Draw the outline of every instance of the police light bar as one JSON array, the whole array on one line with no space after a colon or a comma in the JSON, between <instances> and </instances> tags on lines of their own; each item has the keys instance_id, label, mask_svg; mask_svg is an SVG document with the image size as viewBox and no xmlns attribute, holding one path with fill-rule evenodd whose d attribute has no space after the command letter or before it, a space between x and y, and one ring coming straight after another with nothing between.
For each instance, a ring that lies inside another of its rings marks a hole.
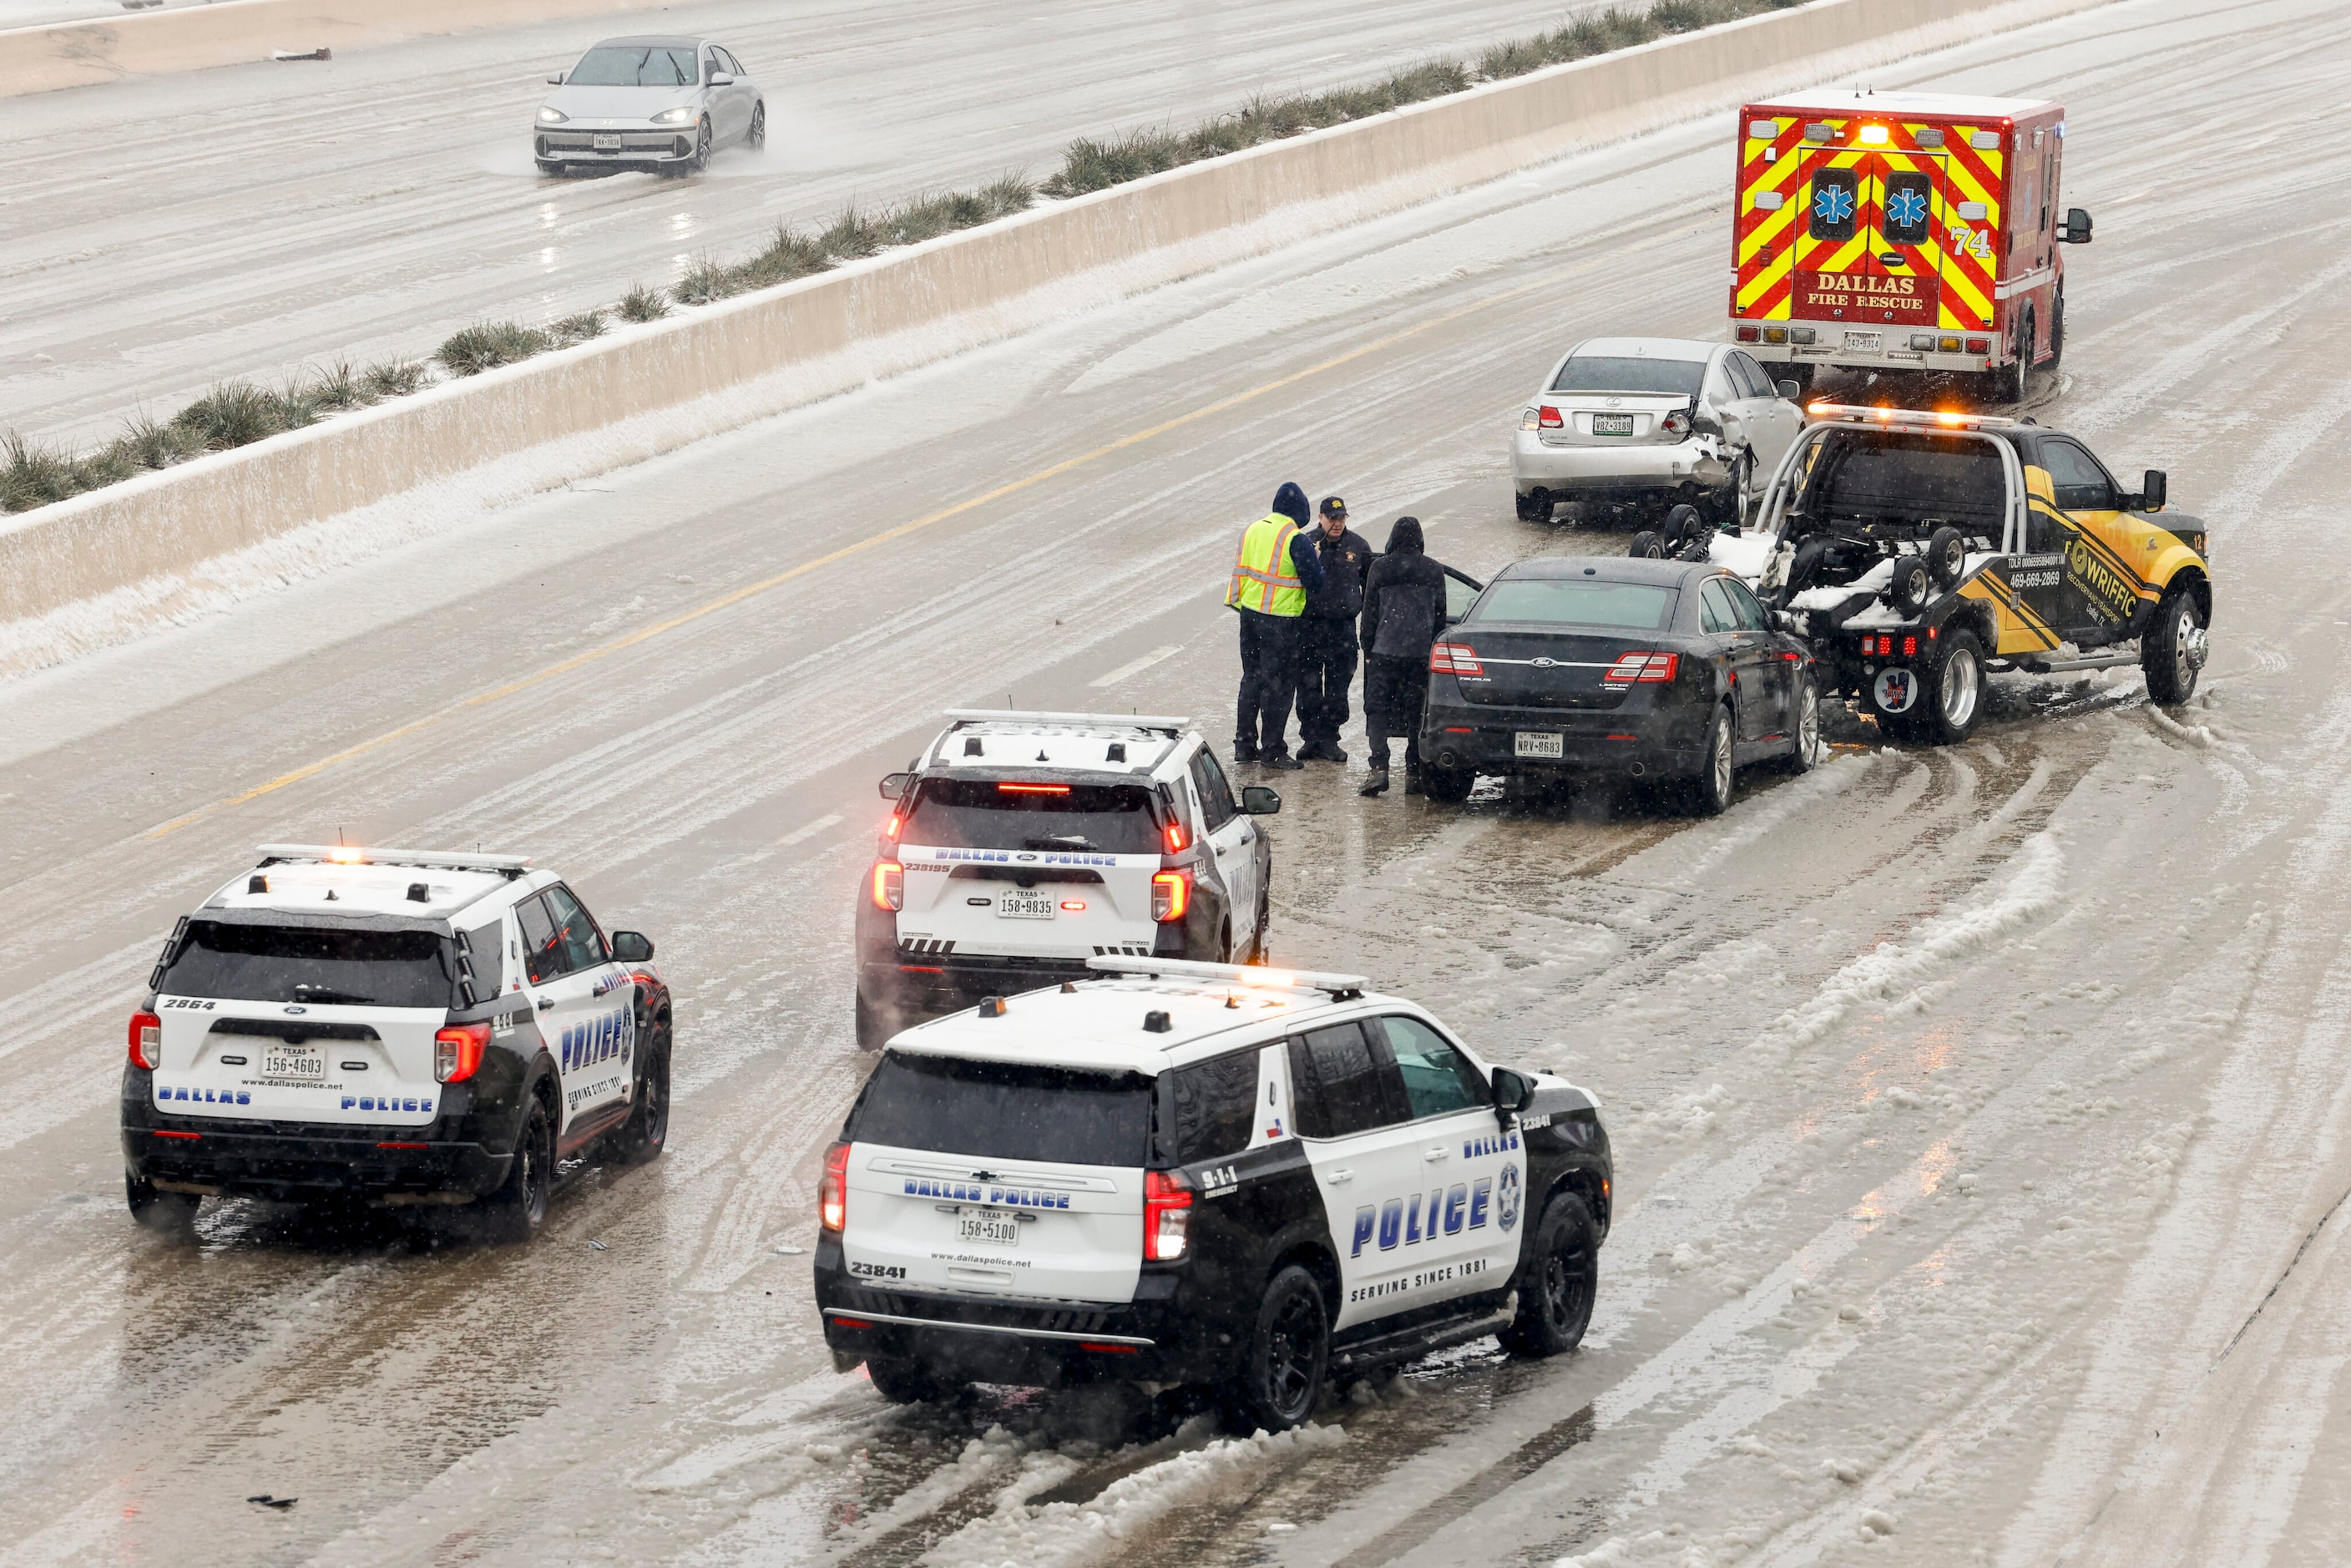
<instances>
[{"instance_id":1,"label":"police light bar","mask_svg":"<svg viewBox=\"0 0 2351 1568\"><path fill-rule=\"evenodd\" d=\"M1983 430L2016 427L2019 422L2013 418L1944 411L1903 410L1890 407L1840 404L1819 402L1806 406L1806 417L1816 422L1873 424L1910 429Z\"/></svg>"},{"instance_id":2,"label":"police light bar","mask_svg":"<svg viewBox=\"0 0 2351 1568\"><path fill-rule=\"evenodd\" d=\"M1325 992L1337 998L1360 995L1369 983L1367 977L1290 970L1266 967L1127 956L1103 955L1087 959L1089 969L1112 974L1137 974L1278 988L1303 988Z\"/></svg>"},{"instance_id":3,"label":"police light bar","mask_svg":"<svg viewBox=\"0 0 2351 1568\"><path fill-rule=\"evenodd\" d=\"M945 716L956 724L982 723L1013 723L1037 726L1111 727L1175 732L1181 731L1191 723L1187 716L1179 716L971 709L947 709Z\"/></svg>"},{"instance_id":4,"label":"police light bar","mask_svg":"<svg viewBox=\"0 0 2351 1568\"><path fill-rule=\"evenodd\" d=\"M528 869L532 862L528 856L334 846L266 844L260 847L261 864L290 861L314 861L335 864L375 864L495 872L513 873Z\"/></svg>"}]
</instances>

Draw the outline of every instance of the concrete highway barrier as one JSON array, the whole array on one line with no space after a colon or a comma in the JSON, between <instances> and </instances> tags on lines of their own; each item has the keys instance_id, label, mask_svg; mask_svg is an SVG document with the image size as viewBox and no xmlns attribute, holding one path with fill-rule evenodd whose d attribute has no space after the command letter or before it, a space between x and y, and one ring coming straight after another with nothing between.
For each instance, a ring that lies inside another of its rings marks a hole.
<instances>
[{"instance_id":1,"label":"concrete highway barrier","mask_svg":"<svg viewBox=\"0 0 2351 1568\"><path fill-rule=\"evenodd\" d=\"M643 9L642 0L223 0L217 4L173 7L95 21L75 21L0 30L0 97L271 59L274 51L328 47L338 52L410 38L488 27Z\"/></svg>"},{"instance_id":2,"label":"concrete highway barrier","mask_svg":"<svg viewBox=\"0 0 2351 1568\"><path fill-rule=\"evenodd\" d=\"M291 570L272 542L362 512L391 539L416 530L402 519L437 508L486 507L606 470L1121 297L1600 143L2007 26L2087 7L2100 0L1815 0L1814 4L1552 68L1159 174L677 316L92 493L0 523L0 674L43 663Z\"/></svg>"}]
</instances>

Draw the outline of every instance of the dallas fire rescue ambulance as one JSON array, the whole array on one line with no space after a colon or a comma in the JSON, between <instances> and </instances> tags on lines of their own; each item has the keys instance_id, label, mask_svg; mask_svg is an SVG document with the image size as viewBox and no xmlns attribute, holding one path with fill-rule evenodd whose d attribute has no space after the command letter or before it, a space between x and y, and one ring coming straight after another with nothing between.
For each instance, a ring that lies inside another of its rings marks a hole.
<instances>
[{"instance_id":1,"label":"dallas fire rescue ambulance","mask_svg":"<svg viewBox=\"0 0 2351 1568\"><path fill-rule=\"evenodd\" d=\"M2064 106L2053 101L1837 89L1748 105L1740 114L1730 324L1735 340L1765 363L1786 363L1807 387L1818 366L1974 372L1991 397L2021 402L2031 370L2056 368L2064 349L2064 267L2058 246L2091 240L2091 214L2057 209L2066 127Z\"/></svg>"}]
</instances>

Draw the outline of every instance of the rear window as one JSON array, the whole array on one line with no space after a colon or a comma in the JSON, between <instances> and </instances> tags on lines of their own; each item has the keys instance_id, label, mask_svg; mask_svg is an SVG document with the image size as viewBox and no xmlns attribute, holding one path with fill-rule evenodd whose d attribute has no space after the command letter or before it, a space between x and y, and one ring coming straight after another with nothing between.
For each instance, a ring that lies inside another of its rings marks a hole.
<instances>
[{"instance_id":1,"label":"rear window","mask_svg":"<svg viewBox=\"0 0 2351 1568\"><path fill-rule=\"evenodd\" d=\"M246 925L193 921L158 989L166 994L253 1001L445 1009L452 1005L455 971L446 938L426 931L381 931Z\"/></svg>"},{"instance_id":2,"label":"rear window","mask_svg":"<svg viewBox=\"0 0 2351 1568\"><path fill-rule=\"evenodd\" d=\"M695 52L692 47L601 47L588 50L567 78L567 86L678 87L698 83L699 67Z\"/></svg>"},{"instance_id":3,"label":"rear window","mask_svg":"<svg viewBox=\"0 0 2351 1568\"><path fill-rule=\"evenodd\" d=\"M1631 631L1664 631L1671 617L1679 590L1668 587L1589 580L1508 579L1490 584L1476 612L1476 622L1532 622Z\"/></svg>"},{"instance_id":4,"label":"rear window","mask_svg":"<svg viewBox=\"0 0 2351 1568\"><path fill-rule=\"evenodd\" d=\"M1821 465L1819 484L1828 515L1843 517L1881 516L1906 517L1967 516L1997 519L2001 512L2006 487L1999 455L1988 442L1973 438L1886 433L1840 444Z\"/></svg>"},{"instance_id":5,"label":"rear window","mask_svg":"<svg viewBox=\"0 0 2351 1568\"><path fill-rule=\"evenodd\" d=\"M1137 786L1026 784L956 779L934 779L922 783L900 841L923 847L1086 852L1120 854L1155 854L1162 849L1161 831L1149 789Z\"/></svg>"},{"instance_id":6,"label":"rear window","mask_svg":"<svg viewBox=\"0 0 2351 1568\"><path fill-rule=\"evenodd\" d=\"M1628 392L1694 396L1700 389L1706 366L1704 361L1606 356L1573 356L1563 363L1550 390L1561 392Z\"/></svg>"},{"instance_id":7,"label":"rear window","mask_svg":"<svg viewBox=\"0 0 2351 1568\"><path fill-rule=\"evenodd\" d=\"M1147 1163L1153 1098L1151 1081L1140 1075L1094 1073L1023 1064L997 1063L889 1052L876 1068L851 1119L846 1136L857 1142L985 1158L1139 1168Z\"/></svg>"}]
</instances>

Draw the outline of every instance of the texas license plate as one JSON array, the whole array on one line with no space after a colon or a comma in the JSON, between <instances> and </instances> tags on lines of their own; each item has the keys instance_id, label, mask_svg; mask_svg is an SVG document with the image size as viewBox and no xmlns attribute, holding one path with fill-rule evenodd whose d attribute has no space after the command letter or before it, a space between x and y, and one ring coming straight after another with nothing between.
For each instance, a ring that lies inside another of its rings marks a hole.
<instances>
[{"instance_id":1,"label":"texas license plate","mask_svg":"<svg viewBox=\"0 0 2351 1568\"><path fill-rule=\"evenodd\" d=\"M1844 333L1844 342L1845 349L1861 351L1876 352L1882 350L1882 332L1875 331L1849 330Z\"/></svg>"},{"instance_id":2,"label":"texas license plate","mask_svg":"<svg viewBox=\"0 0 2351 1568\"><path fill-rule=\"evenodd\" d=\"M1018 1245L1019 1223L1010 1210L965 1207L958 1211L958 1239L966 1241L975 1241L1005 1246Z\"/></svg>"},{"instance_id":3,"label":"texas license plate","mask_svg":"<svg viewBox=\"0 0 2351 1568\"><path fill-rule=\"evenodd\" d=\"M1594 435L1631 435L1633 432L1633 416L1625 413L1606 414L1596 413L1591 417Z\"/></svg>"},{"instance_id":4,"label":"texas license plate","mask_svg":"<svg viewBox=\"0 0 2351 1568\"><path fill-rule=\"evenodd\" d=\"M1010 891L1000 894L998 901L998 912L1002 916L1036 919L1053 918L1057 911L1057 901L1050 894L1028 891Z\"/></svg>"},{"instance_id":5,"label":"texas license plate","mask_svg":"<svg viewBox=\"0 0 2351 1568\"><path fill-rule=\"evenodd\" d=\"M617 133L596 133L593 137L593 150L598 151L619 151L622 147L622 137Z\"/></svg>"},{"instance_id":6,"label":"texas license plate","mask_svg":"<svg viewBox=\"0 0 2351 1568\"><path fill-rule=\"evenodd\" d=\"M325 1081L324 1057L321 1051L298 1049L275 1049L263 1051L263 1076L273 1078Z\"/></svg>"},{"instance_id":7,"label":"texas license plate","mask_svg":"<svg viewBox=\"0 0 2351 1568\"><path fill-rule=\"evenodd\" d=\"M1560 759L1563 757L1563 734L1552 732L1517 732L1514 737L1515 755L1520 758Z\"/></svg>"}]
</instances>

